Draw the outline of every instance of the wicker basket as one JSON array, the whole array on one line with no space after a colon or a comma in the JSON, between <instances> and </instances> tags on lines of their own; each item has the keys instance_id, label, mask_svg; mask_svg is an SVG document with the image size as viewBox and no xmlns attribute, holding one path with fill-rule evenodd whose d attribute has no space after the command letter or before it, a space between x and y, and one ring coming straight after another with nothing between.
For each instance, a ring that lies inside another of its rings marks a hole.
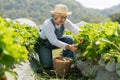
<instances>
[{"instance_id":1,"label":"wicker basket","mask_svg":"<svg viewBox=\"0 0 120 80\"><path fill-rule=\"evenodd\" d=\"M73 60L71 58L63 57L55 57L53 61L53 63L54 69L57 75L64 75L69 71L71 64Z\"/></svg>"}]
</instances>

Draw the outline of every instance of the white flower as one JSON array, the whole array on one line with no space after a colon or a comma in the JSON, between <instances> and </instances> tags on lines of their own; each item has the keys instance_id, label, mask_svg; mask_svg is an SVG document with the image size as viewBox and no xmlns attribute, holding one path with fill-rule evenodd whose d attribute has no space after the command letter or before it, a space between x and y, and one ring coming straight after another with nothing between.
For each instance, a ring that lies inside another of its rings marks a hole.
<instances>
[{"instance_id":1,"label":"white flower","mask_svg":"<svg viewBox=\"0 0 120 80\"><path fill-rule=\"evenodd\" d=\"M96 41L96 45L99 45L100 43L100 41Z\"/></svg>"}]
</instances>

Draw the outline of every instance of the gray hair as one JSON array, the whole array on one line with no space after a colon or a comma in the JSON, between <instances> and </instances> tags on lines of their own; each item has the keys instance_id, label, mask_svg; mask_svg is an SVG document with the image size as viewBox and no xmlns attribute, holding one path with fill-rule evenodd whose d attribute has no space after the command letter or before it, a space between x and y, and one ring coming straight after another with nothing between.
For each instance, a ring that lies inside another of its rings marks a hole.
<instances>
[{"instance_id":1,"label":"gray hair","mask_svg":"<svg viewBox=\"0 0 120 80\"><path fill-rule=\"evenodd\" d=\"M51 16L53 20L57 20L56 19L58 16L59 15L52 14Z\"/></svg>"}]
</instances>

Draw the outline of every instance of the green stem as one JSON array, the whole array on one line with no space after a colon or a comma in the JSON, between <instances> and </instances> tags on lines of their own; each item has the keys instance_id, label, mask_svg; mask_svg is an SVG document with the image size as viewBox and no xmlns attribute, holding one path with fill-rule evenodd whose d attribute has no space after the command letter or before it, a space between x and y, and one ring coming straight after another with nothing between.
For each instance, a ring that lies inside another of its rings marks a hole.
<instances>
[{"instance_id":1,"label":"green stem","mask_svg":"<svg viewBox=\"0 0 120 80\"><path fill-rule=\"evenodd\" d=\"M114 43L107 40L103 40L101 41L106 42L113 45L114 46L118 49L119 52L120 50L120 48Z\"/></svg>"}]
</instances>

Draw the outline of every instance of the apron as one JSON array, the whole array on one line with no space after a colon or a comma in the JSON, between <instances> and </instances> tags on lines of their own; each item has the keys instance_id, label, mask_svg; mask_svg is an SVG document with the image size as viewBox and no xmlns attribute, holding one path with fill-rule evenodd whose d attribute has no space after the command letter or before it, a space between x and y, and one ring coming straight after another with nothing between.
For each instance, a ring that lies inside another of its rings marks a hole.
<instances>
[{"instance_id":1,"label":"apron","mask_svg":"<svg viewBox=\"0 0 120 80\"><path fill-rule=\"evenodd\" d=\"M57 37L57 39L59 39L63 36L64 32L65 28L64 30L64 25L63 24L59 27L61 28L56 28L56 27L52 19L51 20L52 24L53 23L55 29L55 33Z\"/></svg>"}]
</instances>

